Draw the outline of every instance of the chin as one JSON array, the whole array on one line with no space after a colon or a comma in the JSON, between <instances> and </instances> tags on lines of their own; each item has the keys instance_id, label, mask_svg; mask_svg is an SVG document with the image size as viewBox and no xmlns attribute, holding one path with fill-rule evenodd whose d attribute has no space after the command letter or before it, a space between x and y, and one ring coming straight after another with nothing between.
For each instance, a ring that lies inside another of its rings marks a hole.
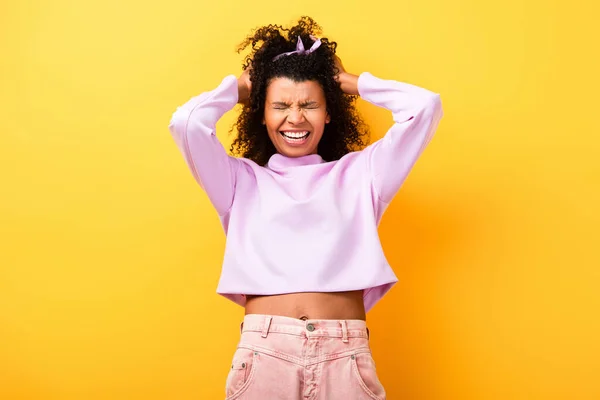
<instances>
[{"instance_id":1,"label":"chin","mask_svg":"<svg viewBox=\"0 0 600 400\"><path fill-rule=\"evenodd\" d=\"M286 146L284 147L281 146L278 150L279 153L287 157L293 158L305 156L317 153L316 149L298 148L291 148Z\"/></svg>"}]
</instances>

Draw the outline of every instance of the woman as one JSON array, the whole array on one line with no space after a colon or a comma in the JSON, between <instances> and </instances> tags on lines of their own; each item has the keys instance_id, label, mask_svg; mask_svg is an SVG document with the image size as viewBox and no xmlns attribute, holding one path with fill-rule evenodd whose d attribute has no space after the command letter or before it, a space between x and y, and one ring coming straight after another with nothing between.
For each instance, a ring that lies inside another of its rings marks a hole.
<instances>
[{"instance_id":1,"label":"woman","mask_svg":"<svg viewBox=\"0 0 600 400\"><path fill-rule=\"evenodd\" d=\"M220 217L228 239L217 292L246 308L241 337L226 383L227 399L385 399L385 390L378 379L369 346L366 313L398 280L385 259L376 228L385 210L434 133L443 114L439 94L405 83L379 79L368 73L357 75L346 72L335 54L336 43L317 37L321 30L312 19L304 17L290 30L271 25L258 29L241 44L240 51L251 45L241 77L227 76L217 88L193 98L174 112L169 128L197 182L203 187ZM384 138L364 148L366 131L352 103L356 95L393 113L394 124ZM231 149L241 157L229 156L214 134L216 121L239 102L243 107L236 124L238 135Z\"/></svg>"}]
</instances>

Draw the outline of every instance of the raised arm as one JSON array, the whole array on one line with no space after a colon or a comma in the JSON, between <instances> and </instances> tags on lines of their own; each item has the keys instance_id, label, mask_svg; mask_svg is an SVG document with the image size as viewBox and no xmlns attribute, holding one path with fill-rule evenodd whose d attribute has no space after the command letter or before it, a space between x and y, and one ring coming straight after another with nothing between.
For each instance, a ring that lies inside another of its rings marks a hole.
<instances>
[{"instance_id":1,"label":"raised arm","mask_svg":"<svg viewBox=\"0 0 600 400\"><path fill-rule=\"evenodd\" d=\"M374 188L381 201L389 203L400 188L417 160L433 136L443 115L440 95L423 88L406 83L390 80L379 79L366 72L360 75L356 80L357 91L363 99L373 104L387 109L392 112L394 123L383 138L372 144L362 151L373 179Z\"/></svg>"},{"instance_id":2,"label":"raised arm","mask_svg":"<svg viewBox=\"0 0 600 400\"><path fill-rule=\"evenodd\" d=\"M224 78L220 85L215 89L192 98L174 112L169 125L169 129L175 141L195 179L205 191L219 215L225 214L232 205L236 179L236 174L240 161L233 157L229 156L215 134L215 124L226 112L234 107L241 92L238 93L238 80L235 76L231 75Z\"/></svg>"}]
</instances>

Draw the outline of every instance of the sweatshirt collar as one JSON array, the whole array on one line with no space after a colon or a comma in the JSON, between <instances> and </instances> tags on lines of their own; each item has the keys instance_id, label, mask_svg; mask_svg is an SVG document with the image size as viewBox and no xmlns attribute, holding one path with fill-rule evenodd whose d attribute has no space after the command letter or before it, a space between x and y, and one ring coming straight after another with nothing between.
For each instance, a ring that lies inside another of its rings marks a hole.
<instances>
[{"instance_id":1,"label":"sweatshirt collar","mask_svg":"<svg viewBox=\"0 0 600 400\"><path fill-rule=\"evenodd\" d=\"M321 156L317 154L312 154L304 156L298 157L287 157L279 153L276 153L270 157L267 165L269 169L275 171L279 171L284 170L291 167L295 167L308 165L319 164L324 162Z\"/></svg>"}]
</instances>

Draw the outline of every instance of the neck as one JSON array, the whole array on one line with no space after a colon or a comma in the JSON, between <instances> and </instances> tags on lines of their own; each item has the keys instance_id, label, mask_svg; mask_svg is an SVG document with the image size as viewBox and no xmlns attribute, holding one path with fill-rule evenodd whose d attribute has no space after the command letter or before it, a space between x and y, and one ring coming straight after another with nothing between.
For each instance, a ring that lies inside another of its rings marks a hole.
<instances>
[{"instance_id":1,"label":"neck","mask_svg":"<svg viewBox=\"0 0 600 400\"><path fill-rule=\"evenodd\" d=\"M318 154L311 154L298 157L289 157L279 153L275 153L269 160L267 165L269 169L275 170L279 170L286 169L292 167L297 167L309 165L320 164L324 162L323 158Z\"/></svg>"}]
</instances>

